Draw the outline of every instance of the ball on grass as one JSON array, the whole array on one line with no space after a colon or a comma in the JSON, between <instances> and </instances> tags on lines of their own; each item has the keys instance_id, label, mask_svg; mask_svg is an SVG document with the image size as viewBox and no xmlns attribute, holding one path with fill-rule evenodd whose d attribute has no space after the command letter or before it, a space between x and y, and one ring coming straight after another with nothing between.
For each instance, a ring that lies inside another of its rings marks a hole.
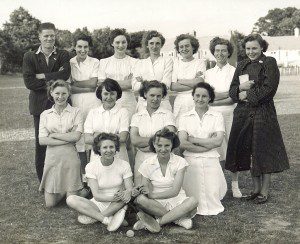
<instances>
[{"instance_id":1,"label":"ball on grass","mask_svg":"<svg viewBox=\"0 0 300 244\"><path fill-rule=\"evenodd\" d=\"M128 230L126 233L127 237L133 237L134 235L134 231L132 230Z\"/></svg>"}]
</instances>

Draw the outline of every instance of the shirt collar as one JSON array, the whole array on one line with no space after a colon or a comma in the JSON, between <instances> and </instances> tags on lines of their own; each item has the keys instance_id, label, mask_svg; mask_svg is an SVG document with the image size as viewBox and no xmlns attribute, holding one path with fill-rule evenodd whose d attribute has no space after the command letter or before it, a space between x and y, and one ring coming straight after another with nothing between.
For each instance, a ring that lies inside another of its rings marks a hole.
<instances>
[{"instance_id":1,"label":"shirt collar","mask_svg":"<svg viewBox=\"0 0 300 244\"><path fill-rule=\"evenodd\" d=\"M164 109L160 106L155 112L152 113L155 114L159 114L160 113L165 114L166 113ZM148 111L147 111L146 107L143 107L139 113L141 115L149 115Z\"/></svg>"},{"instance_id":2,"label":"shirt collar","mask_svg":"<svg viewBox=\"0 0 300 244\"><path fill-rule=\"evenodd\" d=\"M104 112L108 111L115 114L119 111L119 108L117 104L115 104L115 105L112 109L108 110L105 110L102 104L99 108L99 112L101 113L105 113Z\"/></svg>"},{"instance_id":3,"label":"shirt collar","mask_svg":"<svg viewBox=\"0 0 300 244\"><path fill-rule=\"evenodd\" d=\"M72 108L70 105L71 104L67 104L66 108L64 109L62 113L64 113L66 111L67 112L71 112ZM55 105L53 105L49 110L51 111L49 112L57 113L56 108L55 110Z\"/></svg>"},{"instance_id":4,"label":"shirt collar","mask_svg":"<svg viewBox=\"0 0 300 244\"><path fill-rule=\"evenodd\" d=\"M226 65L225 65L221 68L220 69L218 65L215 65L214 69L217 71L222 71L228 69L230 66L228 62Z\"/></svg>"},{"instance_id":5,"label":"shirt collar","mask_svg":"<svg viewBox=\"0 0 300 244\"><path fill-rule=\"evenodd\" d=\"M153 158L153 160L151 160L150 164L155 165L159 165L159 163L157 155L156 154ZM173 158L175 158L173 153L171 151L170 156L170 158L168 164L175 162L175 159Z\"/></svg>"},{"instance_id":6,"label":"shirt collar","mask_svg":"<svg viewBox=\"0 0 300 244\"><path fill-rule=\"evenodd\" d=\"M209 106L208 111L205 112L203 116L208 115L215 115L215 111L210 107ZM188 112L187 113L188 116L193 115L197 115L198 117L198 113L196 111L194 106L193 109Z\"/></svg>"},{"instance_id":7,"label":"shirt collar","mask_svg":"<svg viewBox=\"0 0 300 244\"><path fill-rule=\"evenodd\" d=\"M87 56L85 60L82 62L81 63L85 65L89 65L91 57L89 56ZM76 56L70 59L70 63L74 64L78 64L76 57Z\"/></svg>"},{"instance_id":8,"label":"shirt collar","mask_svg":"<svg viewBox=\"0 0 300 244\"><path fill-rule=\"evenodd\" d=\"M54 50L50 53L49 57L50 56L53 54L57 54L57 49L55 45L53 49ZM39 47L35 54L39 54L40 52L44 54L45 55L42 50L42 48L40 45Z\"/></svg>"}]
</instances>

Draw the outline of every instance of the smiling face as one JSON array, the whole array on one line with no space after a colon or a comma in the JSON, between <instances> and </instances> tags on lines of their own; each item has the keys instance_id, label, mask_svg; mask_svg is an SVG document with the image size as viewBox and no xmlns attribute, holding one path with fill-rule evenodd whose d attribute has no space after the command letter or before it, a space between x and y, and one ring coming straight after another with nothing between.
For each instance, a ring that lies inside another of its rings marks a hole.
<instances>
[{"instance_id":1,"label":"smiling face","mask_svg":"<svg viewBox=\"0 0 300 244\"><path fill-rule=\"evenodd\" d=\"M158 156L158 157L163 158L169 158L172 150L172 141L168 139L161 137L156 137L156 139L153 145Z\"/></svg>"},{"instance_id":2,"label":"smiling face","mask_svg":"<svg viewBox=\"0 0 300 244\"><path fill-rule=\"evenodd\" d=\"M116 149L114 141L110 140L104 140L98 143L101 144L97 146L99 146L99 152L102 158L103 157L105 159L110 160L114 157L116 153Z\"/></svg>"},{"instance_id":3,"label":"smiling face","mask_svg":"<svg viewBox=\"0 0 300 244\"><path fill-rule=\"evenodd\" d=\"M207 90L203 88L196 88L193 98L195 105L196 108L206 109L208 108L208 104L210 100L210 98L209 94Z\"/></svg>"},{"instance_id":4,"label":"smiling face","mask_svg":"<svg viewBox=\"0 0 300 244\"><path fill-rule=\"evenodd\" d=\"M114 107L116 103L117 99L117 91L107 91L104 86L101 93L102 98L102 102L105 109L110 109Z\"/></svg>"},{"instance_id":5,"label":"smiling face","mask_svg":"<svg viewBox=\"0 0 300 244\"><path fill-rule=\"evenodd\" d=\"M89 43L86 41L82 40L78 40L76 44L75 49L77 56L80 60L85 60L88 54L89 50Z\"/></svg>"},{"instance_id":6,"label":"smiling face","mask_svg":"<svg viewBox=\"0 0 300 244\"><path fill-rule=\"evenodd\" d=\"M145 96L147 103L147 107L148 107L155 110L159 108L161 101L163 97L163 93L162 88L152 87L154 88L150 88L150 89L145 95Z\"/></svg>"},{"instance_id":7,"label":"smiling face","mask_svg":"<svg viewBox=\"0 0 300 244\"><path fill-rule=\"evenodd\" d=\"M214 56L216 59L217 63L223 64L227 63L228 57L229 57L229 53L228 50L227 45L219 44L215 46L214 55Z\"/></svg>"},{"instance_id":8,"label":"smiling face","mask_svg":"<svg viewBox=\"0 0 300 244\"><path fill-rule=\"evenodd\" d=\"M178 48L179 52L183 59L187 59L187 60L191 58L193 55L193 47L192 47L190 39L185 39L181 41L178 44Z\"/></svg>"},{"instance_id":9,"label":"smiling face","mask_svg":"<svg viewBox=\"0 0 300 244\"><path fill-rule=\"evenodd\" d=\"M111 45L113 46L115 54L116 53L124 54L127 48L128 44L125 36L124 35L120 35L115 37L112 44Z\"/></svg>"},{"instance_id":10,"label":"smiling face","mask_svg":"<svg viewBox=\"0 0 300 244\"><path fill-rule=\"evenodd\" d=\"M249 59L253 61L254 60L258 59L262 53L262 48L259 43L259 42L255 40L253 41L249 41L245 44L245 48L246 54L249 58Z\"/></svg>"},{"instance_id":11,"label":"smiling face","mask_svg":"<svg viewBox=\"0 0 300 244\"><path fill-rule=\"evenodd\" d=\"M52 29L45 29L44 31L43 29L41 33L39 33L39 39L41 43L42 48L46 49L50 49L54 47L55 41L55 31Z\"/></svg>"},{"instance_id":12,"label":"smiling face","mask_svg":"<svg viewBox=\"0 0 300 244\"><path fill-rule=\"evenodd\" d=\"M160 55L160 51L162 47L162 43L160 38L158 37L152 37L148 42L147 47L149 50L150 55L154 55L158 56Z\"/></svg>"},{"instance_id":13,"label":"smiling face","mask_svg":"<svg viewBox=\"0 0 300 244\"><path fill-rule=\"evenodd\" d=\"M57 86L50 92L50 96L51 95L53 99L55 104L61 106L65 106L67 103L68 99L70 95L70 94L67 88L62 86Z\"/></svg>"}]
</instances>

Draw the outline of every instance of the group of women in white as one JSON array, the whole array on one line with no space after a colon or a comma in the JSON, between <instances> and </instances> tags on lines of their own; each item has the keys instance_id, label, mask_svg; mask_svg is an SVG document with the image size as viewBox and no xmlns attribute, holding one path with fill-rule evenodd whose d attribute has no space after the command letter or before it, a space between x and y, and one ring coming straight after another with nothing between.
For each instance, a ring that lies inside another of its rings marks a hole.
<instances>
[{"instance_id":1,"label":"group of women in white","mask_svg":"<svg viewBox=\"0 0 300 244\"><path fill-rule=\"evenodd\" d=\"M40 188L45 191L46 206L54 206L67 194L67 205L79 212L78 222L87 224L99 221L106 225L109 231L113 231L126 224L124 217L129 201L136 205L138 220L134 225L134 230L147 229L152 232L158 232L162 225L172 222L187 229L192 228L192 217L196 215L217 215L225 210L221 202L227 191L227 185L220 162L225 160L228 140L231 128L235 104L229 96L229 88L236 69L227 62L233 51L232 44L227 40L217 37L210 42L210 49L216 60L216 66L206 71L205 61L193 57L199 47L199 41L194 37L187 34L178 35L174 44L181 57L174 59L168 56L162 56L160 51L166 40L158 31L150 31L144 36L143 41L149 55L146 59L135 59L125 54L130 40L125 30L116 29L111 32L110 43L114 50L113 56L99 60L88 56L91 45L91 37L81 35L75 42L76 56L70 60L71 70L70 83L58 80L53 83L49 90L49 96L55 103L52 108L43 112L41 116L39 140L41 144L48 145L47 149L44 173ZM237 172L231 174L232 195L237 198L243 197L238 186ZM82 179L83 172L93 195L91 200L84 198ZM92 149L89 163L81 170L80 165L88 160L86 151ZM168 91L174 91L175 101L172 107L169 98ZM72 107L67 103L71 97ZM139 97L135 98L138 91Z\"/></svg>"}]
</instances>

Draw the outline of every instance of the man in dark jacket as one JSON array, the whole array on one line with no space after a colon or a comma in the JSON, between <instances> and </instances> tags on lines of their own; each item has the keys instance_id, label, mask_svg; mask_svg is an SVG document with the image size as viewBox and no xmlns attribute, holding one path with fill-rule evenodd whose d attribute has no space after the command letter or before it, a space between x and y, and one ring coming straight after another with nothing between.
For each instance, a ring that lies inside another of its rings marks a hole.
<instances>
[{"instance_id":1,"label":"man in dark jacket","mask_svg":"<svg viewBox=\"0 0 300 244\"><path fill-rule=\"evenodd\" d=\"M41 44L37 50L25 53L23 60L23 75L25 86L30 90L29 99L29 109L34 118L35 136L36 141L35 162L38 179L41 181L43 173L44 163L45 158L46 146L40 146L38 138L39 130L40 114L45 110L50 108L53 104L47 97L47 88L53 80L61 79L66 80L69 78L70 74L69 53L64 50L59 50L54 46L55 42L55 35L56 29L53 23L42 23L39 28L38 33Z\"/></svg>"}]
</instances>

